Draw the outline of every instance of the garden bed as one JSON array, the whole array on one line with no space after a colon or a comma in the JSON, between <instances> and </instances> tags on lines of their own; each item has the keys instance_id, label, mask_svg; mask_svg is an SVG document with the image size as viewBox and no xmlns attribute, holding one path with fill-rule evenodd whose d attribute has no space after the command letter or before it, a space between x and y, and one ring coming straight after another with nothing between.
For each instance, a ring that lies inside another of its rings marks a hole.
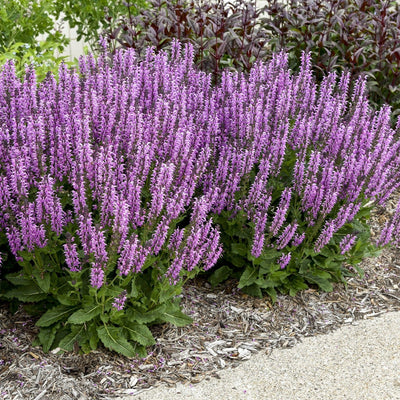
<instances>
[{"instance_id":1,"label":"garden bed","mask_svg":"<svg viewBox=\"0 0 400 400\"><path fill-rule=\"evenodd\" d=\"M165 324L152 329L157 342L146 359L132 360L114 354L105 349L85 355L71 353L60 355L52 353L46 354L39 348L30 346L37 329L32 319L21 310L14 315L10 314L4 305L0 310L0 328L2 335L0 351L0 385L2 397L6 400L31 399L53 399L56 395L59 400L76 399L109 399L137 393L160 384L173 385L178 382L194 384L204 379L218 378L218 370L237 366L257 352L269 353L275 348L293 346L305 337L330 332L360 319L368 319L390 311L400 311L400 265L395 265L400 258L400 248L385 248L379 257L364 260L361 266L365 272L364 278L354 277L348 279L347 286L337 283L331 293L321 293L311 289L301 292L295 297L280 295L273 306L267 298L256 299L240 292L233 281L214 288L200 278L189 283L182 292L182 309L194 319L194 324L181 328ZM373 235L377 235L381 227L394 211L398 195L387 204L387 210L377 208L370 222Z\"/></svg>"}]
</instances>

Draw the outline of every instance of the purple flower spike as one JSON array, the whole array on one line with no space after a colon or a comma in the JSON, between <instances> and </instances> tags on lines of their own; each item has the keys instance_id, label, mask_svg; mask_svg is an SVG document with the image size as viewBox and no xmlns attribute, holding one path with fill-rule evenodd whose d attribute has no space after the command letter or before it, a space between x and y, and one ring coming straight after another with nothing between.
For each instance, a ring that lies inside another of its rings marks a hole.
<instances>
[{"instance_id":1,"label":"purple flower spike","mask_svg":"<svg viewBox=\"0 0 400 400\"><path fill-rule=\"evenodd\" d=\"M315 253L319 253L325 245L329 243L329 242L336 230L337 229L334 223L334 221L330 221L325 224L325 226L322 231L315 243L314 247L314 251Z\"/></svg>"},{"instance_id":2,"label":"purple flower spike","mask_svg":"<svg viewBox=\"0 0 400 400\"><path fill-rule=\"evenodd\" d=\"M340 243L341 253L342 255L349 251L353 246L357 238L357 235L349 234L345 236L344 237Z\"/></svg>"},{"instance_id":3,"label":"purple flower spike","mask_svg":"<svg viewBox=\"0 0 400 400\"><path fill-rule=\"evenodd\" d=\"M285 188L282 194L280 203L276 212L270 228L271 233L275 236L276 235L283 224L285 220L287 211L288 211L290 201L291 197L291 193L292 189L290 188Z\"/></svg>"},{"instance_id":4,"label":"purple flower spike","mask_svg":"<svg viewBox=\"0 0 400 400\"><path fill-rule=\"evenodd\" d=\"M91 269L91 286L100 289L104 283L104 272L101 264L97 263L94 263Z\"/></svg>"},{"instance_id":5,"label":"purple flower spike","mask_svg":"<svg viewBox=\"0 0 400 400\"><path fill-rule=\"evenodd\" d=\"M286 253L288 254L283 254L278 260L278 264L279 264L281 269L284 269L289 263L291 259L291 253Z\"/></svg>"},{"instance_id":6,"label":"purple flower spike","mask_svg":"<svg viewBox=\"0 0 400 400\"><path fill-rule=\"evenodd\" d=\"M73 244L74 239L73 237L70 241L63 245L65 257L65 260L68 267L72 272L80 271L81 267L77 250L77 246L74 242Z\"/></svg>"},{"instance_id":7,"label":"purple flower spike","mask_svg":"<svg viewBox=\"0 0 400 400\"><path fill-rule=\"evenodd\" d=\"M112 306L118 310L118 311L122 311L125 305L125 303L127 299L127 292L125 291L123 291L120 295L115 298L113 304L112 302Z\"/></svg>"},{"instance_id":8,"label":"purple flower spike","mask_svg":"<svg viewBox=\"0 0 400 400\"><path fill-rule=\"evenodd\" d=\"M286 247L294 235L298 226L298 224L296 223L292 223L286 227L278 239L277 244L277 249L280 250Z\"/></svg>"}]
</instances>

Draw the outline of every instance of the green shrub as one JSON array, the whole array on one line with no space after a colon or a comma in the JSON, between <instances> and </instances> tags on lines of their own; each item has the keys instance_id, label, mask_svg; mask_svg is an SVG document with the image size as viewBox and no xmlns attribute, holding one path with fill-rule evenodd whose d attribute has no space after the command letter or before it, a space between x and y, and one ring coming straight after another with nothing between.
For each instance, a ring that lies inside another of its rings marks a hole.
<instances>
[{"instance_id":1,"label":"green shrub","mask_svg":"<svg viewBox=\"0 0 400 400\"><path fill-rule=\"evenodd\" d=\"M74 63L67 61L67 56L58 56L56 53L62 49L53 46L58 46L53 43L48 41L43 41L32 47L28 44L19 42L14 44L9 48L5 49L0 55L0 69L8 60L13 60L18 77L24 77L26 70L26 68L31 66L35 68L38 81L42 81L49 71L57 76L59 65L63 62L70 65Z\"/></svg>"},{"instance_id":2,"label":"green shrub","mask_svg":"<svg viewBox=\"0 0 400 400\"><path fill-rule=\"evenodd\" d=\"M8 60L13 59L18 75L22 76L25 72L26 65L33 65L36 69L39 80L43 79L48 71L56 72L60 63L65 59L57 55L62 52L69 41L62 33L54 29L54 22L52 18L53 6L53 2L49 0L38 1L18 0L6 0L0 9L0 67ZM39 41L37 36L47 34L45 40Z\"/></svg>"}]
</instances>

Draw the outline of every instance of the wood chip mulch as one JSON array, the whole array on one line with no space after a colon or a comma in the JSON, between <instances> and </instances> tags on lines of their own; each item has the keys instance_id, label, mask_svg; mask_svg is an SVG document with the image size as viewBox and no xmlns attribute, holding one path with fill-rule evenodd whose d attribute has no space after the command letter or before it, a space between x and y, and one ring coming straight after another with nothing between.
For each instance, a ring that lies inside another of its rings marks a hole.
<instances>
[{"instance_id":1,"label":"wood chip mulch","mask_svg":"<svg viewBox=\"0 0 400 400\"><path fill-rule=\"evenodd\" d=\"M365 272L364 278L356 277L349 278L346 285L337 283L331 293L321 293L311 289L301 292L295 297L280 295L274 305L267 299L255 299L240 292L232 281L213 289L205 280L196 279L184 288L182 295L183 310L195 320L193 324L183 328L177 328L166 324L152 329L158 343L150 349L148 358L134 360L113 354L104 348L88 355L43 353L41 349L30 344L38 331L31 317L20 310L12 316L4 305L0 307L0 398L6 400L48 400L56 398L60 400L113 399L139 393L159 384L172 385L178 382L194 384L204 379L219 378L218 372L222 369L236 366L258 352L270 353L274 348L291 347L307 336L328 333L356 320L372 318L388 311L400 311L400 248L391 248L383 251L379 257L364 260L361 266ZM377 209L370 223L372 233L375 237L394 210L399 196L393 196L386 209Z\"/></svg>"}]
</instances>

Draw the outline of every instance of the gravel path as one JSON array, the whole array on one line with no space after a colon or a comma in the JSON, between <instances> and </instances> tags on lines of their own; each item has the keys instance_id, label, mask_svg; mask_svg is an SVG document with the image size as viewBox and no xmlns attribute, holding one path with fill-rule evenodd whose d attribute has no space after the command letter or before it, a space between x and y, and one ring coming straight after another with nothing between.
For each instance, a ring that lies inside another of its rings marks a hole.
<instances>
[{"instance_id":1,"label":"gravel path","mask_svg":"<svg viewBox=\"0 0 400 400\"><path fill-rule=\"evenodd\" d=\"M344 400L379 400L400 399L400 312L385 313L380 317L359 321L349 326L345 326L329 334L305 338L302 342L290 349L276 349L269 355L261 352L234 369L227 369L219 372L219 379L211 378L194 385L177 384L174 388L160 387L132 396L126 396L120 399L127 400L198 399L224 399L301 400L305 399Z\"/></svg>"}]
</instances>

